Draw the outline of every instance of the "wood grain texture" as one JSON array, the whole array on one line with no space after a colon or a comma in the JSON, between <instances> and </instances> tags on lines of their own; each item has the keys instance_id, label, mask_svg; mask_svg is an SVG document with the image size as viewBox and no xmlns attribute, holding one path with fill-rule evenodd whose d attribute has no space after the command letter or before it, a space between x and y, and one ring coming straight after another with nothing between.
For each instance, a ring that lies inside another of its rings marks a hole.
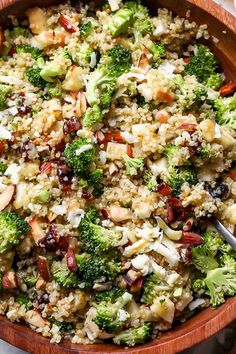
<instances>
[{"instance_id":1,"label":"wood grain texture","mask_svg":"<svg viewBox=\"0 0 236 354\"><path fill-rule=\"evenodd\" d=\"M50 344L49 340L34 332L27 326L23 324L14 324L10 322L4 317L0 317L0 337L12 344L33 354L70 354L75 353L90 354L94 353L145 354L174 354L195 344L203 340L212 335L228 324L236 318L236 298L232 298L217 309L209 308L196 315L185 323L170 331L162 335L160 339L154 340L148 344L131 349L125 350L112 344L78 345L73 344L68 341L64 341L58 345L56 344ZM167 7L180 16L186 16L187 11L190 10L190 18L200 24L207 23L210 32L213 36L209 42L212 49L216 54L225 73L228 81L236 80L236 22L235 18L211 0L143 0L147 5L155 11L158 6ZM44 6L62 2L59 0L0 0L0 25L7 25L8 21L7 15L12 14L22 17L26 9L31 6Z\"/></svg>"}]
</instances>

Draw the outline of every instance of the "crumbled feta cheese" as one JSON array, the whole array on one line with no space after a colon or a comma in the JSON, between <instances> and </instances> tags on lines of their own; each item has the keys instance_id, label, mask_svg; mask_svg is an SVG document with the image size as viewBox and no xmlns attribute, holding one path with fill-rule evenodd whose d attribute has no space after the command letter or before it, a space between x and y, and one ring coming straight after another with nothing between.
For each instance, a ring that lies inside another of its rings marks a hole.
<instances>
[{"instance_id":1,"label":"crumbled feta cheese","mask_svg":"<svg viewBox=\"0 0 236 354\"><path fill-rule=\"evenodd\" d=\"M189 304L188 306L190 310L191 311L192 311L198 307L203 304L205 304L205 300L200 298L196 299Z\"/></svg>"},{"instance_id":2,"label":"crumbled feta cheese","mask_svg":"<svg viewBox=\"0 0 236 354\"><path fill-rule=\"evenodd\" d=\"M135 136L133 135L128 132L122 132L121 135L127 143L132 144L136 143L140 140Z\"/></svg>"},{"instance_id":3,"label":"crumbled feta cheese","mask_svg":"<svg viewBox=\"0 0 236 354\"><path fill-rule=\"evenodd\" d=\"M17 84L15 85L19 84L18 85L23 83L23 81L19 79L14 76L8 76L0 75L0 82L4 82L3 83L12 85Z\"/></svg>"},{"instance_id":4,"label":"crumbled feta cheese","mask_svg":"<svg viewBox=\"0 0 236 354\"><path fill-rule=\"evenodd\" d=\"M158 68L157 70L159 74L164 74L166 77L171 78L175 75L173 74L176 69L176 67L168 62L169 61L164 61Z\"/></svg>"},{"instance_id":5,"label":"crumbled feta cheese","mask_svg":"<svg viewBox=\"0 0 236 354\"><path fill-rule=\"evenodd\" d=\"M119 4L118 0L108 0L110 6L112 11L117 11L119 8Z\"/></svg>"},{"instance_id":6,"label":"crumbled feta cheese","mask_svg":"<svg viewBox=\"0 0 236 354\"><path fill-rule=\"evenodd\" d=\"M148 255L143 254L139 255L131 260L131 265L132 264L134 268L141 271L142 275L145 276L149 273L150 267L150 263Z\"/></svg>"},{"instance_id":7,"label":"crumbled feta cheese","mask_svg":"<svg viewBox=\"0 0 236 354\"><path fill-rule=\"evenodd\" d=\"M79 225L85 214L85 211L82 209L78 209L80 208L73 210L68 213L68 217L67 218L70 223L75 227L77 227Z\"/></svg>"},{"instance_id":8,"label":"crumbled feta cheese","mask_svg":"<svg viewBox=\"0 0 236 354\"><path fill-rule=\"evenodd\" d=\"M8 111L10 115L14 116L18 114L18 109L17 108L13 106L14 107L8 108Z\"/></svg>"},{"instance_id":9,"label":"crumbled feta cheese","mask_svg":"<svg viewBox=\"0 0 236 354\"><path fill-rule=\"evenodd\" d=\"M84 152L92 149L93 147L93 145L91 144L86 144L88 145L84 145L80 147L80 148L76 150L76 155L78 156Z\"/></svg>"},{"instance_id":10,"label":"crumbled feta cheese","mask_svg":"<svg viewBox=\"0 0 236 354\"><path fill-rule=\"evenodd\" d=\"M121 321L126 321L130 316L128 312L122 309L119 309L118 312L118 320Z\"/></svg>"},{"instance_id":11,"label":"crumbled feta cheese","mask_svg":"<svg viewBox=\"0 0 236 354\"><path fill-rule=\"evenodd\" d=\"M0 126L0 139L5 139L9 140L13 137L12 136L11 132L4 127L2 126Z\"/></svg>"},{"instance_id":12,"label":"crumbled feta cheese","mask_svg":"<svg viewBox=\"0 0 236 354\"><path fill-rule=\"evenodd\" d=\"M99 159L102 164L105 164L106 162L106 151L101 150L98 155L99 155Z\"/></svg>"},{"instance_id":13,"label":"crumbled feta cheese","mask_svg":"<svg viewBox=\"0 0 236 354\"><path fill-rule=\"evenodd\" d=\"M90 60L90 62L89 66L92 68L94 68L96 65L97 61L97 57L96 52L92 52Z\"/></svg>"},{"instance_id":14,"label":"crumbled feta cheese","mask_svg":"<svg viewBox=\"0 0 236 354\"><path fill-rule=\"evenodd\" d=\"M156 24L155 23L155 28L153 32L153 35L156 36L160 36L166 33L167 29L167 26L165 22L160 19L159 18Z\"/></svg>"},{"instance_id":15,"label":"crumbled feta cheese","mask_svg":"<svg viewBox=\"0 0 236 354\"><path fill-rule=\"evenodd\" d=\"M51 209L52 212L57 215L65 215L67 211L67 206L64 204L60 205L54 205Z\"/></svg>"},{"instance_id":16,"label":"crumbled feta cheese","mask_svg":"<svg viewBox=\"0 0 236 354\"><path fill-rule=\"evenodd\" d=\"M11 181L14 185L17 185L19 183L20 177L21 166L18 165L14 163L10 165L7 169L4 174L6 175L4 176L9 176Z\"/></svg>"}]
</instances>

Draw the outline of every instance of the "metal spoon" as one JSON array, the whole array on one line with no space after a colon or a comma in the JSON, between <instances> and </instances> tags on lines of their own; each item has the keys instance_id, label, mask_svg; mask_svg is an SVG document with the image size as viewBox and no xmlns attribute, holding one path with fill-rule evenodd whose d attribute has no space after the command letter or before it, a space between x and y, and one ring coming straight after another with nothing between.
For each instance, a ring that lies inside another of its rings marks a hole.
<instances>
[{"instance_id":1,"label":"metal spoon","mask_svg":"<svg viewBox=\"0 0 236 354\"><path fill-rule=\"evenodd\" d=\"M234 251L236 251L236 237L221 223L218 219L212 218L211 221L212 224L223 237L226 241L230 244Z\"/></svg>"}]
</instances>

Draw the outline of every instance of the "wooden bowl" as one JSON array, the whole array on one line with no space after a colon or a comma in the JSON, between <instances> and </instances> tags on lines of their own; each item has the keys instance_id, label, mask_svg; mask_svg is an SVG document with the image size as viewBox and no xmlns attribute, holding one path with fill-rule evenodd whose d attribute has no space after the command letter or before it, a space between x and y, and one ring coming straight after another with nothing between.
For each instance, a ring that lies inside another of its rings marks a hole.
<instances>
[{"instance_id":1,"label":"wooden bowl","mask_svg":"<svg viewBox=\"0 0 236 354\"><path fill-rule=\"evenodd\" d=\"M236 297L228 300L222 305L216 309L209 308L197 314L183 324L163 334L160 339L154 340L147 344L126 350L111 344L77 345L66 340L59 344L51 344L48 339L43 337L30 329L27 325L12 323L4 317L0 316L0 338L22 349L34 354L58 354L81 353L85 354L102 353L154 354L173 354L190 347L212 335L224 327L236 318ZM207 24L211 35L211 39L208 43L217 56L225 73L227 81L236 80L236 19L211 0L145 0L146 5L155 10L159 6L169 8L175 13L186 18L187 11L190 10L190 19L195 21L199 24ZM1 25L8 25L7 15L12 14L22 17L26 9L31 6L46 6L61 2L60 0L0 0L0 21Z\"/></svg>"}]
</instances>

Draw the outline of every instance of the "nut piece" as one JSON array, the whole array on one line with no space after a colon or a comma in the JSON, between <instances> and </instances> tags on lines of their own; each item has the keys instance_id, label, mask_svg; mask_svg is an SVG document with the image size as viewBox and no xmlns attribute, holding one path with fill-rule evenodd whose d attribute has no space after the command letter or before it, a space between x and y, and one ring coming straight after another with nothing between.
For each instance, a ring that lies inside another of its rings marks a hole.
<instances>
[{"instance_id":1,"label":"nut piece","mask_svg":"<svg viewBox=\"0 0 236 354\"><path fill-rule=\"evenodd\" d=\"M24 316L24 320L31 325L35 326L36 327L43 328L45 326L50 325L50 322L44 319L41 315L37 310L30 310L26 312Z\"/></svg>"},{"instance_id":2,"label":"nut piece","mask_svg":"<svg viewBox=\"0 0 236 354\"><path fill-rule=\"evenodd\" d=\"M47 284L45 280L41 277L40 276L35 285L35 287L38 291L39 290L45 290Z\"/></svg>"},{"instance_id":3,"label":"nut piece","mask_svg":"<svg viewBox=\"0 0 236 354\"><path fill-rule=\"evenodd\" d=\"M109 211L110 219L115 222L120 222L128 220L132 218L132 214L130 210L129 209L117 206L111 206L109 209Z\"/></svg>"},{"instance_id":4,"label":"nut piece","mask_svg":"<svg viewBox=\"0 0 236 354\"><path fill-rule=\"evenodd\" d=\"M5 190L0 194L0 211L4 210L9 204L11 201L13 197L15 189L15 186L7 186Z\"/></svg>"},{"instance_id":5,"label":"nut piece","mask_svg":"<svg viewBox=\"0 0 236 354\"><path fill-rule=\"evenodd\" d=\"M39 256L37 262L37 264L40 275L46 282L50 282L51 280L51 276L47 259L43 256Z\"/></svg>"},{"instance_id":6,"label":"nut piece","mask_svg":"<svg viewBox=\"0 0 236 354\"><path fill-rule=\"evenodd\" d=\"M2 281L2 285L4 289L12 289L17 288L18 284L17 285L17 280L16 273L13 271L8 271L8 272L4 274Z\"/></svg>"}]
</instances>

